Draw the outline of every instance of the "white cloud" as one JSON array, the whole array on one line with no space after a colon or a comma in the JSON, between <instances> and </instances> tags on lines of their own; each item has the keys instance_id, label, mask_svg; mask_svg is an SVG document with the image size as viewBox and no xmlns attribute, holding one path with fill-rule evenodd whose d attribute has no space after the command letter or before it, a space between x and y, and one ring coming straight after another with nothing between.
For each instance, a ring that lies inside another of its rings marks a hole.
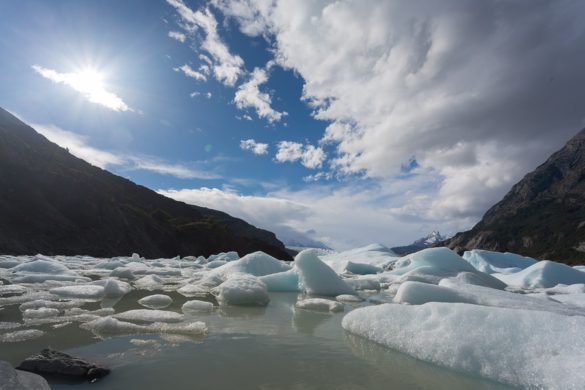
<instances>
[{"instance_id":1,"label":"white cloud","mask_svg":"<svg viewBox=\"0 0 585 390\"><path fill-rule=\"evenodd\" d=\"M203 30L205 36L200 47L209 54L209 64L212 68L216 79L228 86L233 86L243 72L243 68L244 62L240 56L231 53L229 49L219 36L217 29L218 24L216 18L209 9L194 11L185 5L182 0L167 0L168 3L175 8L179 15L183 24L182 25L189 33L193 33L198 30Z\"/></svg>"},{"instance_id":2,"label":"white cloud","mask_svg":"<svg viewBox=\"0 0 585 390\"><path fill-rule=\"evenodd\" d=\"M253 139L248 139L246 140L241 140L240 143L240 147L241 149L251 151L253 154L258 155L262 155L267 154L268 150L268 144L264 143L258 143Z\"/></svg>"},{"instance_id":3,"label":"white cloud","mask_svg":"<svg viewBox=\"0 0 585 390\"><path fill-rule=\"evenodd\" d=\"M194 78L197 80L202 81L206 81L207 77L203 74L193 69L189 66L189 65L185 64L181 66L173 68L174 71L178 72L182 72L188 77Z\"/></svg>"},{"instance_id":4,"label":"white cloud","mask_svg":"<svg viewBox=\"0 0 585 390\"><path fill-rule=\"evenodd\" d=\"M312 238L321 241L334 249L346 249L377 242L390 246L406 244L436 229L439 223L451 234L455 225L438 221L429 223L418 220L412 220L392 212L391 205L402 203L409 191L425 184L416 178L391 185L372 186L364 182L349 184L340 187L315 185L300 191L292 191L282 187L264 196L254 196L242 195L234 191L205 188L174 190L158 190L161 194L187 203L221 210L247 221L257 226L285 236L292 230L298 232L316 231ZM456 223L461 226L461 220Z\"/></svg>"},{"instance_id":5,"label":"white cloud","mask_svg":"<svg viewBox=\"0 0 585 390\"><path fill-rule=\"evenodd\" d=\"M322 148L311 145L310 144L304 145L300 143L289 141L280 141L277 145L278 150L275 159L279 162L295 162L300 160L302 165L310 169L320 168L325 160L326 159L326 155Z\"/></svg>"},{"instance_id":6,"label":"white cloud","mask_svg":"<svg viewBox=\"0 0 585 390\"><path fill-rule=\"evenodd\" d=\"M53 125L30 124L36 131L44 136L50 141L66 149L73 155L86 161L91 164L104 169L115 167L127 170L145 170L184 179L216 179L221 177L218 175L181 164L173 164L151 156L138 155L107 151L90 146L88 138L72 132L67 131Z\"/></svg>"},{"instance_id":7,"label":"white cloud","mask_svg":"<svg viewBox=\"0 0 585 390\"><path fill-rule=\"evenodd\" d=\"M63 84L72 88L83 95L90 102L98 104L115 111L134 111L120 97L113 93L106 90L100 75L95 72L88 71L73 73L61 73L51 69L45 68L39 65L32 65L32 69L43 77L48 79L58 84Z\"/></svg>"},{"instance_id":8,"label":"white cloud","mask_svg":"<svg viewBox=\"0 0 585 390\"><path fill-rule=\"evenodd\" d=\"M260 91L259 87L268 81L267 69L255 68L249 80L238 87L234 99L235 104L240 109L253 108L256 112L258 117L267 119L271 123L279 121L288 113L274 110L271 106L272 100L269 94ZM270 63L266 68L270 68Z\"/></svg>"},{"instance_id":9,"label":"white cloud","mask_svg":"<svg viewBox=\"0 0 585 390\"><path fill-rule=\"evenodd\" d=\"M186 35L180 32L174 31L169 31L168 34L169 37L183 43L186 41Z\"/></svg>"},{"instance_id":10,"label":"white cloud","mask_svg":"<svg viewBox=\"0 0 585 390\"><path fill-rule=\"evenodd\" d=\"M265 36L274 50L277 63L299 74L304 82L303 97L313 108L315 118L331 122L321 140L336 146L337 156L330 161L337 174L359 174L382 181L399 173L402 165L413 158L439 182L436 187L414 194L394 211L415 213L422 218L436 218L439 214L453 218L477 218L528 171L534 168L582 127L583 109L575 102L585 101L585 78L584 25L579 16L585 14L585 3L566 0L536 4L530 1L511 2L491 1L462 2L455 0L397 2L381 0L318 2L310 0L213 0L226 16L237 18L244 34ZM277 160L288 161L298 159L301 146L288 144Z\"/></svg>"}]
</instances>

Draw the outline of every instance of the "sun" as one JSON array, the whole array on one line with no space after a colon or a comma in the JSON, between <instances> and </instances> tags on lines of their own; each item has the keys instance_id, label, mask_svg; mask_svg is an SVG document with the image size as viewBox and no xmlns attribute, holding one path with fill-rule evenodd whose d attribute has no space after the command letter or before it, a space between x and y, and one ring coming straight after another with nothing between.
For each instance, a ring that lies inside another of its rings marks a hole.
<instances>
[{"instance_id":1,"label":"sun","mask_svg":"<svg viewBox=\"0 0 585 390\"><path fill-rule=\"evenodd\" d=\"M71 82L74 88L80 92L90 95L97 95L104 91L104 77L102 73L94 69L90 68L85 68L73 74Z\"/></svg>"}]
</instances>

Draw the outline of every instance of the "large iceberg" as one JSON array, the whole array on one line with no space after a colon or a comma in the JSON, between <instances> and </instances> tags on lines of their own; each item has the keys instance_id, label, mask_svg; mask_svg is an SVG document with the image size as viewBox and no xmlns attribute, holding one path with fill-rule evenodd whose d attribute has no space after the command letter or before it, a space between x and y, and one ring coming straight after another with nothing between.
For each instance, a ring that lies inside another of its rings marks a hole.
<instances>
[{"instance_id":1,"label":"large iceberg","mask_svg":"<svg viewBox=\"0 0 585 390\"><path fill-rule=\"evenodd\" d=\"M317 295L334 296L345 294L355 294L355 290L346 283L328 266L319 259L316 251L312 249L301 251L295 258L294 265L299 274L302 290L309 294Z\"/></svg>"},{"instance_id":2,"label":"large iceberg","mask_svg":"<svg viewBox=\"0 0 585 390\"><path fill-rule=\"evenodd\" d=\"M345 316L342 322L343 329L426 361L460 371L467 372L516 386L528 388L567 389L581 389L585 380L585 338L582 333L585 328L585 318L580 316L566 316L553 313L516 309L489 307L459 303L429 303L419 306L388 304L356 309Z\"/></svg>"},{"instance_id":3,"label":"large iceberg","mask_svg":"<svg viewBox=\"0 0 585 390\"><path fill-rule=\"evenodd\" d=\"M568 285L580 283L585 283L585 273L577 270L570 266L552 261L544 261L538 262L527 268L519 272L507 275L499 274L493 274L498 278L510 286L528 289L541 288L548 288L553 287L559 284L563 284Z\"/></svg>"},{"instance_id":4,"label":"large iceberg","mask_svg":"<svg viewBox=\"0 0 585 390\"><path fill-rule=\"evenodd\" d=\"M477 249L465 252L462 257L472 265L473 267L482 272L490 274L497 273L508 274L517 272L530 266L536 263L535 259L508 252L504 253Z\"/></svg>"}]
</instances>

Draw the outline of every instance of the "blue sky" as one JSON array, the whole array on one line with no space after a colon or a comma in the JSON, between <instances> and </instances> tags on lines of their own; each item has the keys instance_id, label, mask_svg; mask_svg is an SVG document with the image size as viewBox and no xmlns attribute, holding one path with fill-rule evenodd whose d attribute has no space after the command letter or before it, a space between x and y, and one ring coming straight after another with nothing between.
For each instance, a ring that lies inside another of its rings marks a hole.
<instances>
[{"instance_id":1,"label":"blue sky","mask_svg":"<svg viewBox=\"0 0 585 390\"><path fill-rule=\"evenodd\" d=\"M90 162L176 199L220 209L276 232L283 239L307 237L340 249L375 242L391 245L405 244L437 228L447 234L471 227L516 182L585 125L582 103L584 29L576 16L584 11L582 3L565 0L537 7L533 2L457 1L274 1L235 0L189 1L18 1L2 1L0 16L0 106L10 110L49 138Z\"/></svg>"}]
</instances>

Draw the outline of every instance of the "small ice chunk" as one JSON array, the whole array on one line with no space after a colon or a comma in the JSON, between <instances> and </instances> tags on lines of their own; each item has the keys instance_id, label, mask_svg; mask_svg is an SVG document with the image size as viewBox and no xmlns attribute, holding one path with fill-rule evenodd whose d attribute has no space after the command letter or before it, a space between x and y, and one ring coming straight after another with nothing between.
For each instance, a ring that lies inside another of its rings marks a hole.
<instances>
[{"instance_id":1,"label":"small ice chunk","mask_svg":"<svg viewBox=\"0 0 585 390\"><path fill-rule=\"evenodd\" d=\"M335 301L327 299L319 298L307 298L296 302L295 307L302 309L316 311L334 312L338 312L343 311L344 307L342 303Z\"/></svg>"},{"instance_id":2,"label":"small ice chunk","mask_svg":"<svg viewBox=\"0 0 585 390\"><path fill-rule=\"evenodd\" d=\"M202 312L211 312L213 309L213 303L199 300L191 300L183 303L182 309L183 313L188 314L194 314Z\"/></svg>"},{"instance_id":3,"label":"small ice chunk","mask_svg":"<svg viewBox=\"0 0 585 390\"><path fill-rule=\"evenodd\" d=\"M153 295L147 296L138 301L139 304L145 307L152 309L159 309L167 307L173 302L172 298L166 295L162 294L157 294Z\"/></svg>"},{"instance_id":4,"label":"small ice chunk","mask_svg":"<svg viewBox=\"0 0 585 390\"><path fill-rule=\"evenodd\" d=\"M105 293L104 287L96 285L72 285L74 286L69 286L53 288L49 290L51 294L55 295L61 298L68 298L90 300L100 300L104 297Z\"/></svg>"},{"instance_id":5,"label":"small ice chunk","mask_svg":"<svg viewBox=\"0 0 585 390\"><path fill-rule=\"evenodd\" d=\"M38 309L28 309L23 312L23 317L26 318L43 318L54 317L58 316L60 312L58 309L52 308L40 308Z\"/></svg>"},{"instance_id":6,"label":"small ice chunk","mask_svg":"<svg viewBox=\"0 0 585 390\"><path fill-rule=\"evenodd\" d=\"M259 277L261 281L266 284L268 291L273 292L297 292L301 291L299 285L299 275L295 269L290 269L292 270L272 274Z\"/></svg>"},{"instance_id":7,"label":"small ice chunk","mask_svg":"<svg viewBox=\"0 0 585 390\"><path fill-rule=\"evenodd\" d=\"M29 290L25 287L20 285L0 285L0 296L17 295L21 295L27 292Z\"/></svg>"},{"instance_id":8,"label":"small ice chunk","mask_svg":"<svg viewBox=\"0 0 585 390\"><path fill-rule=\"evenodd\" d=\"M363 301L364 300L360 297L355 295L343 294L335 297L337 301L341 302L354 303L358 303Z\"/></svg>"},{"instance_id":9,"label":"small ice chunk","mask_svg":"<svg viewBox=\"0 0 585 390\"><path fill-rule=\"evenodd\" d=\"M20 342L35 339L43 336L46 332L36 329L29 329L25 330L21 330L7 333L3 334L0 334L0 343L4 342L7 343L16 342Z\"/></svg>"},{"instance_id":10,"label":"small ice chunk","mask_svg":"<svg viewBox=\"0 0 585 390\"><path fill-rule=\"evenodd\" d=\"M335 296L343 294L355 294L355 291L346 283L328 266L319 259L316 251L312 249L300 251L295 258L294 264L300 276L300 284L305 292L309 294L331 296Z\"/></svg>"},{"instance_id":11,"label":"small ice chunk","mask_svg":"<svg viewBox=\"0 0 585 390\"><path fill-rule=\"evenodd\" d=\"M148 275L139 279L134 282L134 286L140 289L151 290L158 289L162 288L163 281L159 276L155 275Z\"/></svg>"},{"instance_id":12,"label":"small ice chunk","mask_svg":"<svg viewBox=\"0 0 585 390\"><path fill-rule=\"evenodd\" d=\"M77 275L60 262L43 260L39 259L40 260L36 260L24 263L10 269L11 273L37 273L53 275Z\"/></svg>"},{"instance_id":13,"label":"small ice chunk","mask_svg":"<svg viewBox=\"0 0 585 390\"><path fill-rule=\"evenodd\" d=\"M92 284L102 286L104 289L104 296L107 298L119 298L125 295L133 289L128 283L118 280L112 278L108 278L93 282Z\"/></svg>"},{"instance_id":14,"label":"small ice chunk","mask_svg":"<svg viewBox=\"0 0 585 390\"><path fill-rule=\"evenodd\" d=\"M345 282L351 286L356 290L380 290L381 288L380 284L377 278L365 276L366 277L351 278L345 279Z\"/></svg>"},{"instance_id":15,"label":"small ice chunk","mask_svg":"<svg viewBox=\"0 0 585 390\"><path fill-rule=\"evenodd\" d=\"M220 305L233 305L256 306L266 306L269 301L269 297L266 285L257 277L247 274L232 274L228 279L212 291L216 296L217 300Z\"/></svg>"},{"instance_id":16,"label":"small ice chunk","mask_svg":"<svg viewBox=\"0 0 585 390\"><path fill-rule=\"evenodd\" d=\"M175 312L169 311L158 310L142 309L136 309L119 313L114 315L114 318L126 321L153 322L166 322L170 323L175 322L179 322L183 320L183 315Z\"/></svg>"},{"instance_id":17,"label":"small ice chunk","mask_svg":"<svg viewBox=\"0 0 585 390\"><path fill-rule=\"evenodd\" d=\"M81 306L87 303L81 300L73 301L60 301L38 300L32 300L34 301L25 302L19 306L19 310L23 312L29 309L50 308L61 310L68 309Z\"/></svg>"},{"instance_id":18,"label":"small ice chunk","mask_svg":"<svg viewBox=\"0 0 585 390\"><path fill-rule=\"evenodd\" d=\"M195 322L172 324L157 322L147 325L139 325L128 322L120 321L111 317L103 317L80 325L80 328L88 330L99 336L103 336L120 334L153 333L167 333L193 335L202 335L206 334L208 330L206 324L199 321Z\"/></svg>"},{"instance_id":19,"label":"small ice chunk","mask_svg":"<svg viewBox=\"0 0 585 390\"><path fill-rule=\"evenodd\" d=\"M184 296L189 297L204 297L210 294L210 289L200 285L196 284L186 284L186 285L178 289L177 292Z\"/></svg>"},{"instance_id":20,"label":"small ice chunk","mask_svg":"<svg viewBox=\"0 0 585 390\"><path fill-rule=\"evenodd\" d=\"M151 339L132 339L131 338L130 343L136 346L142 347L143 346L156 346L160 344L157 340Z\"/></svg>"}]
</instances>

